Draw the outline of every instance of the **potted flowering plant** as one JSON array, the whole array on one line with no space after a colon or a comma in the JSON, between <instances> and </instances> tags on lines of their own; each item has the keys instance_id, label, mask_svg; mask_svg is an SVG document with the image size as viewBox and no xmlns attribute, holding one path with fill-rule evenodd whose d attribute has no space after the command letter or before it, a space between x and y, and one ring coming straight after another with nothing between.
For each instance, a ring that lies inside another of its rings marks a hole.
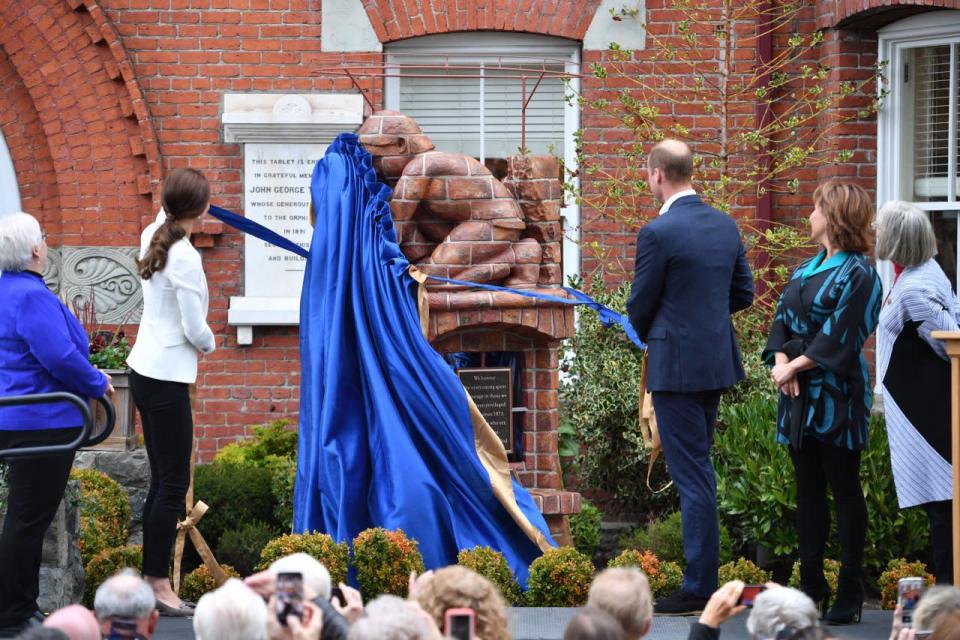
<instances>
[{"instance_id":1,"label":"potted flowering plant","mask_svg":"<svg viewBox=\"0 0 960 640\"><path fill-rule=\"evenodd\" d=\"M130 371L126 363L131 347L126 338L123 328L126 318L113 330L103 328L98 319L95 294L92 288L88 300L79 300L74 303L75 313L85 329L89 339L89 361L96 367L111 376L115 393L111 398L116 414L116 423L112 435L94 448L98 449L132 449L136 444L135 419L135 408L129 383ZM90 403L95 425L102 425L104 420L103 410L95 400Z\"/></svg>"}]
</instances>

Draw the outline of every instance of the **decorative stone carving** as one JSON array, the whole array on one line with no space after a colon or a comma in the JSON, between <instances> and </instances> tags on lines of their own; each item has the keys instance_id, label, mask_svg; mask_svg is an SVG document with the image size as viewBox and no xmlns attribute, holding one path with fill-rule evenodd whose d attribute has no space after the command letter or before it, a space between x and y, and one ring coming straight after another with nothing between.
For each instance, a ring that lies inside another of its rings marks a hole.
<instances>
[{"instance_id":1,"label":"decorative stone carving","mask_svg":"<svg viewBox=\"0 0 960 640\"><path fill-rule=\"evenodd\" d=\"M281 122L298 123L307 122L311 121L312 109L310 104L304 97L299 95L292 94L283 96L274 104L272 109L275 122Z\"/></svg>"},{"instance_id":2,"label":"decorative stone carving","mask_svg":"<svg viewBox=\"0 0 960 640\"><path fill-rule=\"evenodd\" d=\"M142 309L142 294L136 270L135 259L138 249L131 247L62 247L62 256L60 292L62 298L76 310L93 298L98 320L104 324L128 324L138 322Z\"/></svg>"},{"instance_id":3,"label":"decorative stone carving","mask_svg":"<svg viewBox=\"0 0 960 640\"><path fill-rule=\"evenodd\" d=\"M55 295L59 295L61 274L61 250L58 248L49 248L47 263L42 275L47 286Z\"/></svg>"}]
</instances>

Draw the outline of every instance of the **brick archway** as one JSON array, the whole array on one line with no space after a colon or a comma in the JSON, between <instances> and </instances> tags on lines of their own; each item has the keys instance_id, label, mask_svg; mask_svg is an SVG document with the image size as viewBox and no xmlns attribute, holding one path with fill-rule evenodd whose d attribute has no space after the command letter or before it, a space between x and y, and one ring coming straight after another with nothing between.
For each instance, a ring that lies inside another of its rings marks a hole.
<instances>
[{"instance_id":1,"label":"brick archway","mask_svg":"<svg viewBox=\"0 0 960 640\"><path fill-rule=\"evenodd\" d=\"M0 5L0 46L3 50L0 72L10 82L4 82L6 105L0 113L0 125L11 146L14 164L24 196L24 207L40 208L47 222L57 227L64 245L135 245L143 220L153 208L153 197L161 178L160 156L151 120L128 58L120 39L96 0L39 0L24 8L23 3L8 0Z\"/></svg>"},{"instance_id":2,"label":"brick archway","mask_svg":"<svg viewBox=\"0 0 960 640\"><path fill-rule=\"evenodd\" d=\"M912 0L897 2L889 0L820 0L818 4L817 28L845 28L875 30L887 24L920 12L942 9L960 9L960 0Z\"/></svg>"},{"instance_id":3,"label":"brick archway","mask_svg":"<svg viewBox=\"0 0 960 640\"><path fill-rule=\"evenodd\" d=\"M366 10L377 37L383 43L419 36L450 32L488 30L526 32L555 36L582 41L601 0L490 0L484 6L479 3L465 3L467 8L459 9L460 4L449 0L445 3L420 3L421 9L410 8L414 3L402 0L375 0L366 4ZM436 10L434 4L441 5Z\"/></svg>"}]
</instances>

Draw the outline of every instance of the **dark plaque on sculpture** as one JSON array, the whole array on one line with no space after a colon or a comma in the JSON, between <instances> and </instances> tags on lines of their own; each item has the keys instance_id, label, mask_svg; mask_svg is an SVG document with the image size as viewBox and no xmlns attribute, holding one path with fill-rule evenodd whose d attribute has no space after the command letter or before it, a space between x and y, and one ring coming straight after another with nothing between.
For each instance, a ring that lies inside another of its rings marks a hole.
<instances>
[{"instance_id":1,"label":"dark plaque on sculpture","mask_svg":"<svg viewBox=\"0 0 960 640\"><path fill-rule=\"evenodd\" d=\"M471 396L480 412L500 439L508 454L512 453L514 438L513 428L512 397L513 384L511 368L479 367L481 368L462 368L457 371L464 386Z\"/></svg>"}]
</instances>

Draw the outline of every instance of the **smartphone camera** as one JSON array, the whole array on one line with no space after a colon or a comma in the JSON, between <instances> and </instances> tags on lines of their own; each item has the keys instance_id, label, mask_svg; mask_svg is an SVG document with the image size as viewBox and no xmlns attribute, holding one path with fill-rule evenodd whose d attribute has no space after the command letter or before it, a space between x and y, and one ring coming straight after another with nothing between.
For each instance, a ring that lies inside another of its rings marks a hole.
<instances>
[{"instance_id":1,"label":"smartphone camera","mask_svg":"<svg viewBox=\"0 0 960 640\"><path fill-rule=\"evenodd\" d=\"M747 607L752 607L757 596L766 589L766 586L761 584L749 584L744 586L740 597L737 603L739 605L744 605Z\"/></svg>"},{"instance_id":2,"label":"smartphone camera","mask_svg":"<svg viewBox=\"0 0 960 640\"><path fill-rule=\"evenodd\" d=\"M444 617L444 636L456 640L474 640L476 629L476 616L474 610L467 608L453 608L446 610Z\"/></svg>"},{"instance_id":3,"label":"smartphone camera","mask_svg":"<svg viewBox=\"0 0 960 640\"><path fill-rule=\"evenodd\" d=\"M923 578L919 577L908 577L898 580L897 602L900 606L902 611L902 621L903 627L907 628L912 627L912 618L915 609L925 589L925 584Z\"/></svg>"},{"instance_id":4,"label":"smartphone camera","mask_svg":"<svg viewBox=\"0 0 960 640\"><path fill-rule=\"evenodd\" d=\"M287 616L293 615L302 620L304 611L302 574L298 572L282 572L277 574L275 598L275 612L280 623L286 625Z\"/></svg>"},{"instance_id":5,"label":"smartphone camera","mask_svg":"<svg viewBox=\"0 0 960 640\"><path fill-rule=\"evenodd\" d=\"M346 602L342 589L338 585L331 588L330 602L335 602L341 606L345 606Z\"/></svg>"}]
</instances>

